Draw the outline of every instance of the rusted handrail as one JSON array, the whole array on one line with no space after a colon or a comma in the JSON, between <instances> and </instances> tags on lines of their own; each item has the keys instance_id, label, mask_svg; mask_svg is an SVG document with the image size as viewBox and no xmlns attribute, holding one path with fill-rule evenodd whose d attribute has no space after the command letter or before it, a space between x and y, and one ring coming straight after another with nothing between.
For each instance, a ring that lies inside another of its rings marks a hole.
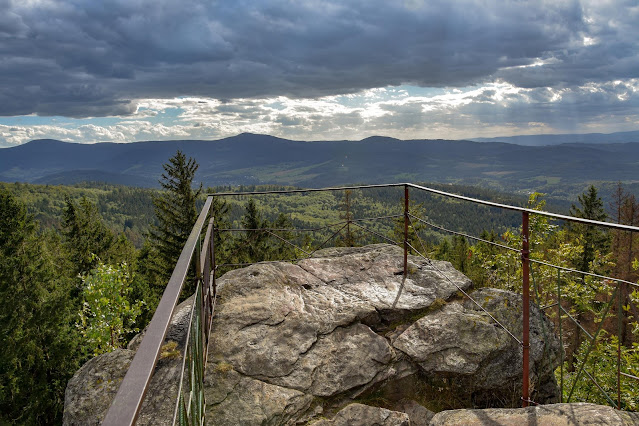
<instances>
[{"instance_id":1,"label":"rusted handrail","mask_svg":"<svg viewBox=\"0 0 639 426\"><path fill-rule=\"evenodd\" d=\"M446 192L410 183L407 183L408 186L428 192L452 198L466 201L491 207L532 214L548 217L558 220L562 220L590 225L600 226L615 229L628 231L639 232L639 227L608 222L604 222L570 216L554 213L509 205L472 198L456 194Z\"/></svg>"},{"instance_id":2,"label":"rusted handrail","mask_svg":"<svg viewBox=\"0 0 639 426\"><path fill-rule=\"evenodd\" d=\"M186 242L170 279L141 343L110 407L102 424L104 426L126 426L135 424L157 361L175 308L187 277L189 268L195 253L199 238L211 206L212 198L209 196Z\"/></svg>"},{"instance_id":3,"label":"rusted handrail","mask_svg":"<svg viewBox=\"0 0 639 426\"><path fill-rule=\"evenodd\" d=\"M173 313L178 301L188 274L189 267L194 258L199 240L212 204L213 197L283 194L382 188L404 187L404 214L371 218L347 220L347 224L353 224L369 232L374 232L355 222L367 220L404 217L404 251L415 248L408 243L408 225L411 217L426 224L435 226L409 213L408 190L412 188L434 194L490 207L520 212L525 226L529 214L538 215L560 220L626 231L639 232L639 227L585 219L482 200L442 191L411 183L397 183L393 184L359 185L342 187L217 193L210 194L182 251L169 282L142 342L123 380L112 404L102 424L107 426L134 425L139 413L161 349ZM210 298L209 278L215 279L214 271L222 265L216 265L212 252L214 238L210 235L213 225L210 221L203 252L198 254L197 263L205 269L212 268L213 277L201 277L201 290L204 296ZM522 397L524 404L530 402L527 390L527 359L523 366L523 379L524 391ZM521 249L522 262L544 263L528 258L528 249L525 244ZM212 318L206 317L204 321L204 343L208 338L208 333ZM523 347L526 354L528 345L525 325L522 341L513 336ZM320 246L322 246L341 231L342 227ZM525 311L528 304L525 296L522 304ZM316 230L330 228L341 224L333 224ZM225 231L237 231L234 229L220 229L216 232ZM404 274L408 270L404 260ZM524 281L524 294L528 287ZM634 377L622 372L619 375ZM625 281L616 279L619 283ZM440 228L449 232L455 232Z\"/></svg>"},{"instance_id":4,"label":"rusted handrail","mask_svg":"<svg viewBox=\"0 0 639 426\"><path fill-rule=\"evenodd\" d=\"M562 220L591 225L607 227L608 228L628 231L639 232L639 227L614 223L591 220L549 212L504 204L474 198L447 192L411 183L394 183L392 184L358 185L353 186L300 189L283 190L261 191L235 192L212 193L207 195L212 197L281 194L300 193L331 191L335 191L353 189L385 188L406 186L427 192L473 203L507 210L539 215L552 218L558 220Z\"/></svg>"}]
</instances>

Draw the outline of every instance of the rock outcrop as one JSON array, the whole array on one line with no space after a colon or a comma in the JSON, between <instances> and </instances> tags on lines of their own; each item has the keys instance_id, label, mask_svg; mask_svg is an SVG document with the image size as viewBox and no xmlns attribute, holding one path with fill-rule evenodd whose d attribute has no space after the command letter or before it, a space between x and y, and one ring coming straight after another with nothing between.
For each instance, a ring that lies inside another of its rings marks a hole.
<instances>
[{"instance_id":1,"label":"rock outcrop","mask_svg":"<svg viewBox=\"0 0 639 426\"><path fill-rule=\"evenodd\" d=\"M409 277L403 281L403 252L395 246L373 245L360 248L335 248L323 250L296 265L285 263L262 263L227 273L219 281L219 298L211 339L206 388L207 408L212 424L292 424L322 417L327 424L342 424L358 401L406 412L410 404L415 417L427 417L428 408L438 409L465 406L518 406L521 389L521 349L519 343L478 306L488 311L515 336L521 337L521 296L501 290L483 289L470 293L477 305L460 293L471 288L471 281L447 263L409 256ZM533 396L540 402L553 401L557 391L552 370L560 350L550 322L532 306L531 344L532 388L545 390ZM446 402L446 395L456 395ZM266 398L273 403L265 407Z\"/></svg>"},{"instance_id":2,"label":"rock outcrop","mask_svg":"<svg viewBox=\"0 0 639 426\"><path fill-rule=\"evenodd\" d=\"M347 406L341 410L330 420L322 419L312 423L313 426L350 426L356 424L382 426L410 426L411 423L408 415L404 413L393 411L387 409L354 403Z\"/></svg>"},{"instance_id":3,"label":"rock outcrop","mask_svg":"<svg viewBox=\"0 0 639 426\"><path fill-rule=\"evenodd\" d=\"M429 425L434 426L455 426L459 425L472 426L497 425L506 426L537 425L560 426L635 426L639 424L639 413L630 413L616 410L612 407L583 403L553 404L515 409L481 409L471 410L465 409L444 411L435 415Z\"/></svg>"},{"instance_id":4,"label":"rock outcrop","mask_svg":"<svg viewBox=\"0 0 639 426\"><path fill-rule=\"evenodd\" d=\"M126 349L118 349L112 352L100 355L92 359L76 372L68 384L65 393L63 426L83 426L100 425L135 354L144 333L143 331L131 341ZM136 425L171 425L173 417L181 370L182 357L193 297L178 305L175 311L165 341L177 343L170 352L164 354L158 361Z\"/></svg>"},{"instance_id":5,"label":"rock outcrop","mask_svg":"<svg viewBox=\"0 0 639 426\"><path fill-rule=\"evenodd\" d=\"M521 335L521 296L496 289L471 290L471 281L447 263L409 256L408 278L403 278L403 252L398 247L380 244L365 247L325 249L298 263L262 263L229 272L218 280L218 298L209 348L205 385L207 424L216 425L288 424L341 425L426 425L436 421L449 421L442 409L484 406L518 407L521 385L521 346L495 319L519 339ZM64 425L99 424L104 415L140 340L136 337L127 350L121 350L95 358L79 370L69 384L66 392ZM560 350L550 323L537 308L531 307L531 384L536 402L553 402L558 390L552 372ZM138 424L166 424L171 421L178 378L178 359L160 359ZM168 338L178 343L177 351L182 351L184 329L190 304L186 302L178 308ZM462 292L470 292L473 303Z\"/></svg>"}]
</instances>

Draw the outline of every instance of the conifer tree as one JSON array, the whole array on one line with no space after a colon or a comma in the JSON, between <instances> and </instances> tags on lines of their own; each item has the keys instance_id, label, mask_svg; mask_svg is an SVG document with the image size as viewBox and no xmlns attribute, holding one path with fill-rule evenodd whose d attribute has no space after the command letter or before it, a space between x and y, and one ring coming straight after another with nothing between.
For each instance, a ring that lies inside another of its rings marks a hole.
<instances>
[{"instance_id":1,"label":"conifer tree","mask_svg":"<svg viewBox=\"0 0 639 426\"><path fill-rule=\"evenodd\" d=\"M239 261L245 263L255 262L267 260L268 249L267 240L267 234L259 229L270 227L268 221L264 219L261 212L257 206L256 202L252 198L248 200L245 209L245 213L241 220L241 224L242 228L247 230L238 242L238 251Z\"/></svg>"},{"instance_id":2,"label":"conifer tree","mask_svg":"<svg viewBox=\"0 0 639 426\"><path fill-rule=\"evenodd\" d=\"M95 267L100 259L107 261L111 255L111 249L115 242L114 234L104 224L96 206L84 196L77 204L68 198L66 200L66 205L63 215L63 229L64 243L70 258L74 275L85 274Z\"/></svg>"},{"instance_id":3,"label":"conifer tree","mask_svg":"<svg viewBox=\"0 0 639 426\"><path fill-rule=\"evenodd\" d=\"M296 256L295 248L290 244L283 240L290 241L294 238L294 234L289 231L274 231L281 239L271 236L273 242L270 246L270 255L269 253L270 260L290 260L295 258ZM292 229L293 225L290 219L285 214L280 213L273 224L273 227L279 230L284 229Z\"/></svg>"},{"instance_id":4,"label":"conifer tree","mask_svg":"<svg viewBox=\"0 0 639 426\"><path fill-rule=\"evenodd\" d=\"M454 267L461 272L466 274L468 272L470 261L469 262L470 252L470 248L467 241L465 237L460 235L453 235L452 254L452 258L451 260Z\"/></svg>"},{"instance_id":5,"label":"conifer tree","mask_svg":"<svg viewBox=\"0 0 639 426\"><path fill-rule=\"evenodd\" d=\"M339 217L347 223L341 234L336 241L336 245L340 246L351 247L355 246L355 238L354 233L351 226L351 221L353 220L352 203L352 191L348 189L344 191L344 196L341 205L342 212Z\"/></svg>"},{"instance_id":6,"label":"conifer tree","mask_svg":"<svg viewBox=\"0 0 639 426\"><path fill-rule=\"evenodd\" d=\"M154 251L157 257L153 267L158 274L164 285L168 282L177 261L185 243L197 219L196 201L202 190L202 185L196 190L191 189L198 165L193 158L187 158L180 150L163 166L164 170L159 183L165 191L153 199L158 225L151 227L150 237Z\"/></svg>"},{"instance_id":7,"label":"conifer tree","mask_svg":"<svg viewBox=\"0 0 639 426\"><path fill-rule=\"evenodd\" d=\"M583 224L571 223L570 227L573 232L580 237L583 247L583 251L575 266L578 269L585 272L591 272L591 264L595 257L597 251L602 252L607 249L608 243L608 236L605 230L596 226ZM602 199L598 196L597 189L591 184L586 192L578 197L579 207L573 204L570 210L570 216L598 221L604 221L607 215L604 209Z\"/></svg>"},{"instance_id":8,"label":"conifer tree","mask_svg":"<svg viewBox=\"0 0 639 426\"><path fill-rule=\"evenodd\" d=\"M59 270L62 256L59 242L54 233L38 234L37 225L21 203L7 191L0 187L0 346L0 424L61 424L66 383L78 367L83 354L78 340L79 336L73 324L76 312L75 299L69 297L72 282Z\"/></svg>"}]
</instances>

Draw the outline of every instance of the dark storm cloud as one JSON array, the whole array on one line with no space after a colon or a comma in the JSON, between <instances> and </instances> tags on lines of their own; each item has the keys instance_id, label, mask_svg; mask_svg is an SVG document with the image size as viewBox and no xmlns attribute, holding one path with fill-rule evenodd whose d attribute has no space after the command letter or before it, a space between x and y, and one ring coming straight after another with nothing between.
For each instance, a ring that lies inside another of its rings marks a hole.
<instances>
[{"instance_id":1,"label":"dark storm cloud","mask_svg":"<svg viewBox=\"0 0 639 426\"><path fill-rule=\"evenodd\" d=\"M592 11L576 1L538 1L497 3L480 1L416 1L352 0L301 1L117 0L14 1L0 0L0 115L28 114L82 116L125 115L135 110L135 99L198 96L230 99L272 96L307 97L358 92L362 89L407 83L427 87L462 86L500 78L523 87L566 85L628 77L638 70L636 16L629 2L613 8ZM540 58L550 63L542 67L521 68ZM584 45L584 36L596 39L596 44Z\"/></svg>"}]
</instances>

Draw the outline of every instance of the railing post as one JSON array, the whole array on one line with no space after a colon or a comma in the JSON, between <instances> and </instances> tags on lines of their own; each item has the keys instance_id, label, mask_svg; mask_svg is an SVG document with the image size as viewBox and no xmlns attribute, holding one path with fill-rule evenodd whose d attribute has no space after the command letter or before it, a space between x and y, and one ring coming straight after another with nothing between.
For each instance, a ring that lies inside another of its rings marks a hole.
<instances>
[{"instance_id":1,"label":"railing post","mask_svg":"<svg viewBox=\"0 0 639 426\"><path fill-rule=\"evenodd\" d=\"M217 230L214 222L213 226L210 243L211 247L211 258L212 282L213 298L215 298L217 294L216 279L216 246L215 242L216 236L216 232Z\"/></svg>"},{"instance_id":2,"label":"railing post","mask_svg":"<svg viewBox=\"0 0 639 426\"><path fill-rule=\"evenodd\" d=\"M527 407L530 399L529 390L529 310L530 306L529 293L529 216L528 212L522 212L522 248L521 252L523 283L522 291L523 295L522 305L523 315L523 328L522 349L523 354L522 377L522 407Z\"/></svg>"},{"instance_id":3,"label":"railing post","mask_svg":"<svg viewBox=\"0 0 639 426\"><path fill-rule=\"evenodd\" d=\"M403 244L404 248L403 267L403 271L404 279L406 279L408 274L408 266L407 262L408 250L408 239L409 207L409 192L408 185L404 185L404 240Z\"/></svg>"},{"instance_id":4,"label":"railing post","mask_svg":"<svg viewBox=\"0 0 639 426\"><path fill-rule=\"evenodd\" d=\"M562 330L562 316L561 293L561 270L557 269L557 295L558 317L559 338L560 346L560 398L559 402L563 404L564 375L563 373L564 355L563 335Z\"/></svg>"},{"instance_id":5,"label":"railing post","mask_svg":"<svg viewBox=\"0 0 639 426\"><path fill-rule=\"evenodd\" d=\"M618 292L617 320L618 332L617 359L617 406L618 410L621 410L621 361L622 319L623 306L622 305L622 294L625 294L625 283L617 282Z\"/></svg>"},{"instance_id":6,"label":"railing post","mask_svg":"<svg viewBox=\"0 0 639 426\"><path fill-rule=\"evenodd\" d=\"M354 245L353 241L350 227L351 221L350 204L351 202L350 197L351 193L349 189L345 190L345 199L346 215L346 219L347 223L346 224L347 228L346 237L347 244L349 247Z\"/></svg>"}]
</instances>

